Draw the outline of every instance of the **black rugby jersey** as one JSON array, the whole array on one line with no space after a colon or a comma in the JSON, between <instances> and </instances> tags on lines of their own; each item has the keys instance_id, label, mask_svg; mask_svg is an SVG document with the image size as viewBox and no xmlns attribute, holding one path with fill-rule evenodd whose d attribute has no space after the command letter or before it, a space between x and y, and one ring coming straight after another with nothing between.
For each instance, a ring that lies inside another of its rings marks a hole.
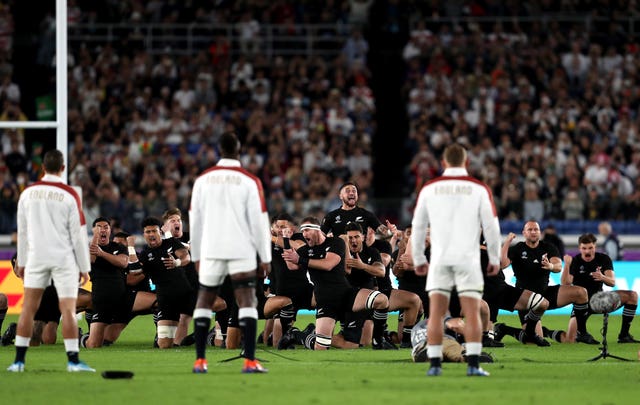
<instances>
[{"instance_id":1,"label":"black rugby jersey","mask_svg":"<svg viewBox=\"0 0 640 405\"><path fill-rule=\"evenodd\" d=\"M525 242L520 242L509 248L508 254L514 274L516 278L516 286L522 288L541 294L545 292L549 283L549 270L542 268L542 259L545 254L549 260L553 257L560 257L557 248L553 245L542 240L538 244L535 248L528 247Z\"/></svg>"},{"instance_id":2,"label":"black rugby jersey","mask_svg":"<svg viewBox=\"0 0 640 405\"><path fill-rule=\"evenodd\" d=\"M110 263L107 259L100 257L96 257L95 262L91 263L91 267L90 278L93 285L92 289L98 288L101 289L120 289L124 290L126 285L126 268L119 268ZM106 253L115 255L122 254L128 255L127 247L121 244L111 241L107 245L99 247Z\"/></svg>"},{"instance_id":3,"label":"black rugby jersey","mask_svg":"<svg viewBox=\"0 0 640 405\"><path fill-rule=\"evenodd\" d=\"M314 284L314 289L316 296L325 295L331 295L350 288L351 287L345 276L345 244L343 240L337 237L327 237L322 244L311 247L307 245L301 246L296 252L302 257L307 257L311 260L316 259L322 259L326 257L328 252L336 254L341 258L340 262L333 268L329 271L310 268L309 266L308 270L311 280Z\"/></svg>"},{"instance_id":4,"label":"black rugby jersey","mask_svg":"<svg viewBox=\"0 0 640 405\"><path fill-rule=\"evenodd\" d=\"M352 286L359 288L375 289L375 277L364 270L360 269L352 268L350 274L347 274L347 278ZM376 262L382 263L381 257L377 249L363 245L362 251L357 253L358 256L362 262L368 265L371 265ZM352 252L351 255L355 258L356 253Z\"/></svg>"},{"instance_id":5,"label":"black rugby jersey","mask_svg":"<svg viewBox=\"0 0 640 405\"><path fill-rule=\"evenodd\" d=\"M356 207L350 210L346 210L339 208L328 213L324 218L321 225L321 230L326 234L332 232L333 236L338 236L346 233L345 228L348 223L353 222L360 224L365 234L368 226L375 230L382 224L377 217L371 212L361 207L356 206Z\"/></svg>"},{"instance_id":6,"label":"black rugby jersey","mask_svg":"<svg viewBox=\"0 0 640 405\"><path fill-rule=\"evenodd\" d=\"M156 286L156 291L159 293L167 292L174 293L184 292L191 289L191 287L183 267L168 269L163 264L162 257L169 257L169 253L174 257L177 250L185 248L185 246L176 238L163 239L161 245L155 248L151 248L147 245L138 257L143 266L144 273L149 275Z\"/></svg>"},{"instance_id":7,"label":"black rugby jersey","mask_svg":"<svg viewBox=\"0 0 640 405\"><path fill-rule=\"evenodd\" d=\"M584 260L580 254L574 256L569 271L573 278L573 285L581 286L587 289L589 296L590 297L597 292L602 291L604 282L595 280L591 277L591 273L598 271L603 273L607 270L613 270L613 266L611 258L605 254L596 252L593 260L588 262Z\"/></svg>"}]
</instances>

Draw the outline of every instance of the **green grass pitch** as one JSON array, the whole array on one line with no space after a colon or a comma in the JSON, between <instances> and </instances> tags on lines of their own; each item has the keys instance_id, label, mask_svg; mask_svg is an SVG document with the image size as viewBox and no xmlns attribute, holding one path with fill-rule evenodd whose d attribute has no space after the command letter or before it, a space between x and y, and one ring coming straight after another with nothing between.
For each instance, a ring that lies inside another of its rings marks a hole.
<instances>
[{"instance_id":1,"label":"green grass pitch","mask_svg":"<svg viewBox=\"0 0 640 405\"><path fill-rule=\"evenodd\" d=\"M13 360L15 350L12 346L0 348L0 394L3 404L72 404L76 403L97 404L325 404L536 404L624 404L637 403L640 384L639 344L618 344L616 340L621 316L611 316L609 326L609 353L633 360L625 363L610 357L593 362L587 361L600 353L599 346L552 343L551 347L543 348L521 344L508 336L504 338L505 348L489 349L497 362L483 366L493 374L488 378L466 378L464 364L444 364L443 377L426 378L427 364L411 363L409 349L382 352L366 349L317 352L302 349L279 351L259 345L257 355L270 370L268 374L252 375L240 374L241 360L221 362L239 353L235 351L208 348L209 374L193 375L191 369L195 355L193 346L162 351L152 348L153 324L150 316L136 318L114 346L100 349L81 349L81 359L97 369L97 373L68 374L61 339L57 345L30 348L27 354L26 371L20 375L3 371ZM136 373L132 380L106 380L99 373L105 370L129 370ZM568 316L546 316L543 323L550 328L566 328ZM600 341L601 317L596 315L589 320L589 331ZM512 316L500 316L501 321L515 326L517 319ZM640 336L640 321L635 320L631 333ZM311 320L311 316L302 316L298 323L302 328ZM5 321L3 329L16 318L10 316ZM389 324L395 326L396 318L392 314Z\"/></svg>"}]
</instances>

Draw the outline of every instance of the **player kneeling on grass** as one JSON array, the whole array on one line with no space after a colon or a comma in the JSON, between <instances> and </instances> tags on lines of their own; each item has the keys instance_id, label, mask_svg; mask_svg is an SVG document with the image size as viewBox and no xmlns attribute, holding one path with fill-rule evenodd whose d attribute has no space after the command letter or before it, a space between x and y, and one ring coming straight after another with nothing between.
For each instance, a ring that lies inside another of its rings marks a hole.
<instances>
[{"instance_id":1,"label":"player kneeling on grass","mask_svg":"<svg viewBox=\"0 0 640 405\"><path fill-rule=\"evenodd\" d=\"M561 282L564 286L570 284L583 287L587 290L590 301L597 292L603 291L603 285L615 287L615 275L611 258L604 253L596 252L596 236L590 233L580 235L578 240L580 253L573 257L564 255L565 265L562 273ZM630 335L629 330L637 309L638 295L634 290L616 290L611 292L619 296L619 304L615 307L623 306L622 321L621 327L618 337L618 343L640 343ZM576 319L572 316L568 325L567 336L575 336L577 324ZM564 331L549 331L557 341L563 338ZM592 306L589 310L589 314L596 312Z\"/></svg>"},{"instance_id":2,"label":"player kneeling on grass","mask_svg":"<svg viewBox=\"0 0 640 405\"><path fill-rule=\"evenodd\" d=\"M454 317L446 317L444 323L443 356L443 362L450 362L461 363L466 362L464 347L458 341L458 337L463 333L464 327L464 322L462 318ZM427 320L421 320L412 328L411 335L412 350L411 354L413 362L427 362ZM490 354L483 351L479 357L480 362L492 363L493 359Z\"/></svg>"},{"instance_id":3,"label":"player kneeling on grass","mask_svg":"<svg viewBox=\"0 0 640 405\"><path fill-rule=\"evenodd\" d=\"M373 310L373 349L385 349L383 335L386 323L389 304L388 298L380 292L365 288L358 289L350 285L345 273L345 261L346 247L344 241L337 237L328 237L322 232L319 220L310 216L302 220L300 229L307 244L295 249L285 249L282 254L290 271L303 271L307 269L314 286L314 294L317 301L315 333L304 338L305 347L316 350L328 350L332 345L342 348L357 348L360 341L360 336L343 335L334 339L334 329L336 320L361 311ZM294 329L282 337L285 341L299 341L292 337Z\"/></svg>"}]
</instances>

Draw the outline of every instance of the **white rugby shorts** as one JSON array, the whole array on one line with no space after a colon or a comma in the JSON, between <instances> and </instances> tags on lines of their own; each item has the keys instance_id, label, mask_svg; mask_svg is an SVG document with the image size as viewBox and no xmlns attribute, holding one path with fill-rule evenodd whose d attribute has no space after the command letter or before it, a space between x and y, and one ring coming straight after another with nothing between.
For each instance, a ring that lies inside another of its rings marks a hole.
<instances>
[{"instance_id":1,"label":"white rugby shorts","mask_svg":"<svg viewBox=\"0 0 640 405\"><path fill-rule=\"evenodd\" d=\"M426 289L428 292L437 291L443 292L450 291L456 286L458 295L478 298L482 297L484 282L483 274L482 273L480 263L475 264L455 265L435 265L431 264L428 271Z\"/></svg>"},{"instance_id":2,"label":"white rugby shorts","mask_svg":"<svg viewBox=\"0 0 640 405\"><path fill-rule=\"evenodd\" d=\"M24 288L44 289L50 285L53 279L57 293L60 298L77 298L79 283L79 272L76 266L67 266L63 267L49 266L31 266L27 265L25 269L24 284Z\"/></svg>"},{"instance_id":3,"label":"white rugby shorts","mask_svg":"<svg viewBox=\"0 0 640 405\"><path fill-rule=\"evenodd\" d=\"M199 284L209 287L216 287L222 285L226 276L254 271L257 269L257 258L248 259L244 258L242 259L203 259L200 261L199 276Z\"/></svg>"}]
</instances>

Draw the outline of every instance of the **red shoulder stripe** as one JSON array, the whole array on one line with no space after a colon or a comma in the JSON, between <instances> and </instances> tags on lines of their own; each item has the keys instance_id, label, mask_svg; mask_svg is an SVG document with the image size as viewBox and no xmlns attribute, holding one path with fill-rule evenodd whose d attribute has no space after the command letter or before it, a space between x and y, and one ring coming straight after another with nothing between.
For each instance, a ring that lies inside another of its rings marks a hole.
<instances>
[{"instance_id":1,"label":"red shoulder stripe","mask_svg":"<svg viewBox=\"0 0 640 405\"><path fill-rule=\"evenodd\" d=\"M219 166L214 166L204 171L201 175L202 176L213 171L220 170L230 170L238 172L244 175L254 181L258 190L260 198L261 208L262 212L267 212L267 206L262 183L260 179L245 169L241 167Z\"/></svg>"},{"instance_id":2,"label":"red shoulder stripe","mask_svg":"<svg viewBox=\"0 0 640 405\"><path fill-rule=\"evenodd\" d=\"M447 180L456 180L472 182L481 186L485 189L488 194L490 201L492 209L493 215L497 217L497 211L491 189L483 182L473 177L469 176L441 176L426 182L423 188L429 185L440 181Z\"/></svg>"},{"instance_id":3,"label":"red shoulder stripe","mask_svg":"<svg viewBox=\"0 0 640 405\"><path fill-rule=\"evenodd\" d=\"M70 194L75 201L78 211L80 218L80 225L86 225L86 220L82 208L81 200L79 196L74 188L68 185L63 183L43 181L37 181L29 187L40 185L51 186L59 188L65 191Z\"/></svg>"}]
</instances>

